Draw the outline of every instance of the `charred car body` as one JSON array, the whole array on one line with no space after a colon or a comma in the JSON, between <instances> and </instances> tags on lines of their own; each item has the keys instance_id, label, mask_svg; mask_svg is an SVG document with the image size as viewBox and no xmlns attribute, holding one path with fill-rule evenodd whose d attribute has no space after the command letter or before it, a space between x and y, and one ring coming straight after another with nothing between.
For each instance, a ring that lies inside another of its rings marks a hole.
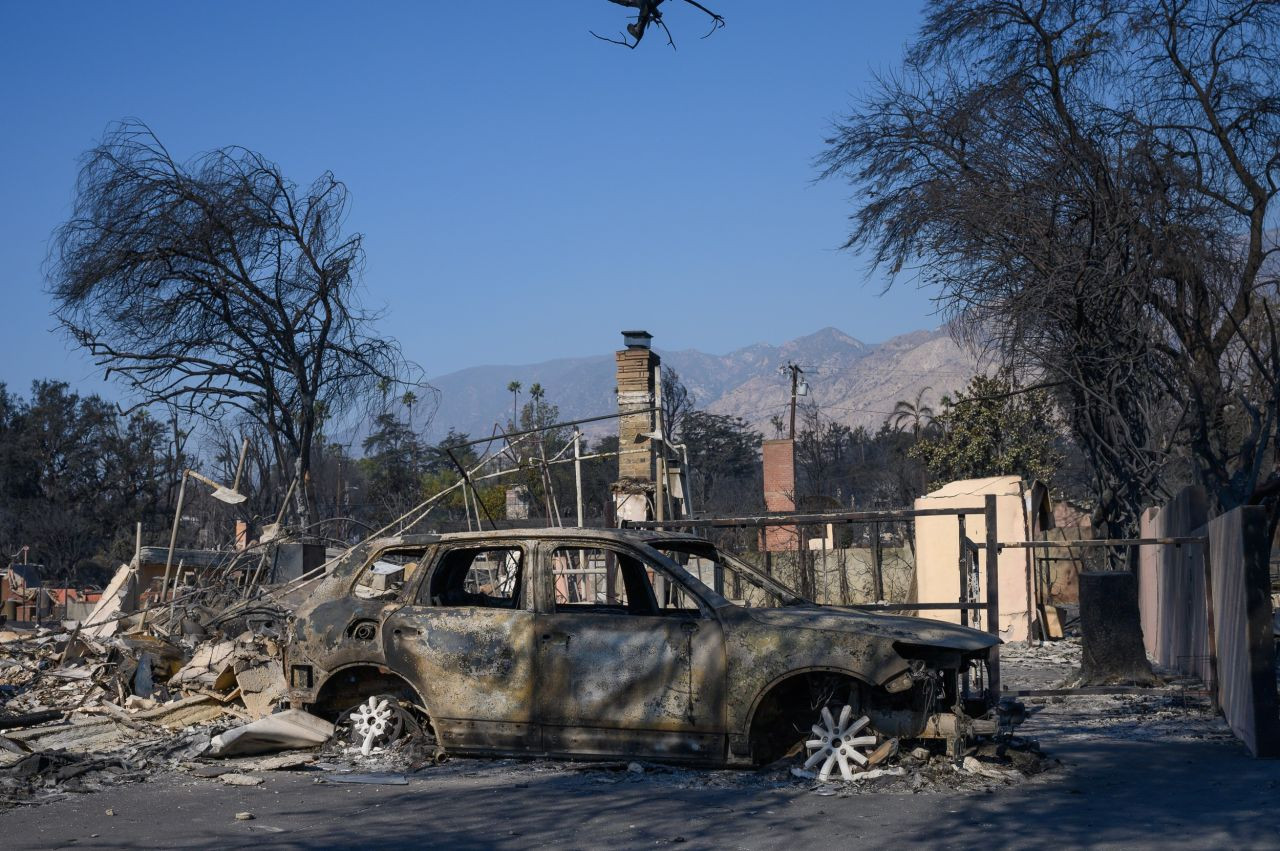
<instances>
[{"instance_id":1,"label":"charred car body","mask_svg":"<svg viewBox=\"0 0 1280 851\"><path fill-rule=\"evenodd\" d=\"M864 765L866 754L884 737L934 737L959 742L972 733L997 731L989 700L967 700L969 676L978 677L1000 640L987 633L929 620L812 604L701 538L676 533L575 529L544 529L393 537L372 541L353 550L329 572L294 618L284 661L292 706L332 717L372 698L387 697L423 715L440 747L456 753L535 754L575 757L636 757L714 765L771 763L806 738L817 762Z\"/></svg>"}]
</instances>

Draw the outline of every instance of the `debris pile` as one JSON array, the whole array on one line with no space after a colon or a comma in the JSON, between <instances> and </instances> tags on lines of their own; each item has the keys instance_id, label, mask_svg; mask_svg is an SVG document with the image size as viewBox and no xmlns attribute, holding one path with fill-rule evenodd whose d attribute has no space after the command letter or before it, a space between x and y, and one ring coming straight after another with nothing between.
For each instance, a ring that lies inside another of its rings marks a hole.
<instances>
[{"instance_id":1,"label":"debris pile","mask_svg":"<svg viewBox=\"0 0 1280 851\"><path fill-rule=\"evenodd\" d=\"M936 743L909 748L882 748L875 753L885 753L884 757L869 764L845 781L838 771L825 780L818 773L800 766L791 766L789 777L809 783L814 794L846 796L874 791L916 794L982 790L997 786L1016 785L1054 768L1058 763L1043 753L1035 741L1015 736L1000 740L984 742L969 749L958 764Z\"/></svg>"},{"instance_id":2,"label":"debris pile","mask_svg":"<svg viewBox=\"0 0 1280 851\"><path fill-rule=\"evenodd\" d=\"M285 697L278 626L288 612L256 603L252 609L230 595L218 602L209 591L128 613L124 594L109 589L84 627L23 629L0 626L0 803L12 803L143 778L159 766L174 766L210 751L212 739L228 729L265 718L277 710Z\"/></svg>"}]
</instances>

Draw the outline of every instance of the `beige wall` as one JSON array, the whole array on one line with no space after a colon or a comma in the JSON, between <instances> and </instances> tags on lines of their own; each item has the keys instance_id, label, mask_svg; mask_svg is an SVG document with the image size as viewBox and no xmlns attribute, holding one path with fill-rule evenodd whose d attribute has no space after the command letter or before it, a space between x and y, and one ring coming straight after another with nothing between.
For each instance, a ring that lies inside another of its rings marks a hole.
<instances>
[{"instance_id":1,"label":"beige wall","mask_svg":"<svg viewBox=\"0 0 1280 851\"><path fill-rule=\"evenodd\" d=\"M1024 498L1020 479L1015 476L951 483L915 501L915 509L959 508L974 509L976 513L965 516L965 533L970 540L979 543L985 542L986 530L983 512L986 494L996 494L996 533L1000 543L1028 540ZM958 518L953 516L916 517L917 602L957 602L960 591ZM1030 604L1028 587L1031 563L1030 549L1005 549L998 557L1000 612L999 636L1006 641L1026 641L1030 634ZM986 602L985 553L980 551L976 602ZM960 612L947 610L931 611L920 611L921 616L960 624ZM981 628L988 628L984 611L981 615ZM974 624L971 612L968 623Z\"/></svg>"},{"instance_id":2,"label":"beige wall","mask_svg":"<svg viewBox=\"0 0 1280 851\"><path fill-rule=\"evenodd\" d=\"M1142 537L1209 537L1209 585L1207 589L1204 549L1200 544L1142 546L1139 569L1139 602L1145 647L1157 664L1197 677L1216 690L1222 712L1233 732L1257 756L1280 756L1280 720L1277 705L1267 529L1265 510L1256 506L1240 507L1206 523L1207 503L1202 489L1186 487L1166 505L1143 513Z\"/></svg>"}]
</instances>

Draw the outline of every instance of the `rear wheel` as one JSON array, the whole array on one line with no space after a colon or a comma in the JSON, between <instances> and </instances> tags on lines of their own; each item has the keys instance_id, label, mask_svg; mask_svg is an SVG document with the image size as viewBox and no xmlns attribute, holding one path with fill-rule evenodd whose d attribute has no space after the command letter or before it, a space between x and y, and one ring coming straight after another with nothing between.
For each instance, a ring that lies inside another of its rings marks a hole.
<instances>
[{"instance_id":1,"label":"rear wheel","mask_svg":"<svg viewBox=\"0 0 1280 851\"><path fill-rule=\"evenodd\" d=\"M388 745L404 734L406 727L406 713L395 696L384 694L371 696L351 710L348 716L350 726L352 743L360 746L362 754L369 755L375 747Z\"/></svg>"}]
</instances>

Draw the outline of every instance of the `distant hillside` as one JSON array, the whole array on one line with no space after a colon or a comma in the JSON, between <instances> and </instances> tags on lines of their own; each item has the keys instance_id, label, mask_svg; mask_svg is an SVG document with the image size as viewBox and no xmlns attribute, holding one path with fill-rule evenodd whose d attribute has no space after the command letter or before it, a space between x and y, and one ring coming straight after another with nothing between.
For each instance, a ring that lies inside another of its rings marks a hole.
<instances>
[{"instance_id":1,"label":"distant hillside","mask_svg":"<svg viewBox=\"0 0 1280 851\"><path fill-rule=\"evenodd\" d=\"M936 406L941 395L962 387L977 368L977 358L955 344L943 330L913 332L876 344L866 344L830 327L780 345L757 343L724 355L711 355L695 350L659 351L664 365L676 370L697 401L697 406L714 412L741 416L770 437L769 418L786 410L790 387L777 368L792 360L803 367L811 390L808 400L817 403L824 415L853 426L878 427L899 399L914 399L921 387L931 387L924 400ZM613 412L616 406L613 352L588 357L559 359L528 365L475 366L430 380L440 392L439 407L431 425L431 437L439 438L451 427L476 436L489 433L495 423L510 419L512 398L506 387L514 379L526 389L536 381L546 387L548 400L558 405L565 420ZM586 430L593 434L606 434L612 427L607 423Z\"/></svg>"}]
</instances>

